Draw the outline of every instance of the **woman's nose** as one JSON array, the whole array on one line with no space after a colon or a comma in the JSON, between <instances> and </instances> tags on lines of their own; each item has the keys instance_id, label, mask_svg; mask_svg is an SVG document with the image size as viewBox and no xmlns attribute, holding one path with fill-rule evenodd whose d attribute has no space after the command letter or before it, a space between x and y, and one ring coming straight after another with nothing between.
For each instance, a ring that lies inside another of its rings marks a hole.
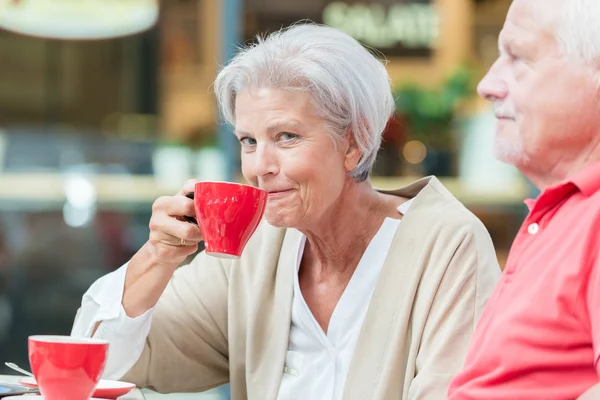
<instances>
[{"instance_id":1,"label":"woman's nose","mask_svg":"<svg viewBox=\"0 0 600 400\"><path fill-rule=\"evenodd\" d=\"M276 150L271 147L268 143L257 145L254 163L253 168L253 174L256 176L264 176L270 174L277 174L279 171L279 164L277 158Z\"/></svg>"}]
</instances>

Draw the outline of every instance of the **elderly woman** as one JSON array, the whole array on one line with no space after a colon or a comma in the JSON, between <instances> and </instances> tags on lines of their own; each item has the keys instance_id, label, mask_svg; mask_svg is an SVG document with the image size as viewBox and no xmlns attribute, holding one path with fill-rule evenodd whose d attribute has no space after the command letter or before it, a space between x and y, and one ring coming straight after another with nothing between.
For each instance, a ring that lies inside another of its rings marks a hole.
<instances>
[{"instance_id":1,"label":"elderly woman","mask_svg":"<svg viewBox=\"0 0 600 400\"><path fill-rule=\"evenodd\" d=\"M177 268L202 240L199 230L181 217L194 215L193 202L184 195L194 189L189 181L178 195L160 198L154 203L149 240L126 265L97 281L84 295L72 335L91 335L111 341L105 377L125 380L162 392L200 392L230 382L232 399L359 399L444 399L450 379L460 369L477 320L500 273L491 239L481 222L461 205L433 176L396 190L375 190L368 181L384 128L395 108L386 68L353 38L331 27L300 25L277 32L242 50L219 74L214 85L219 106L240 140L242 172L248 182L269 192L265 217L238 260L222 260L200 252L190 264Z\"/></svg>"}]
</instances>

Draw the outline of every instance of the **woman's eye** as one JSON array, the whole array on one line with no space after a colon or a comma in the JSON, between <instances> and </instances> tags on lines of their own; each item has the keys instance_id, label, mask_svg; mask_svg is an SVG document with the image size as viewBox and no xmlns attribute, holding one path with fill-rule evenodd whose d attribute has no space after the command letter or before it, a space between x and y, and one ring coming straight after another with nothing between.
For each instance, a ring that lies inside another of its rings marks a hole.
<instances>
[{"instance_id":1,"label":"woman's eye","mask_svg":"<svg viewBox=\"0 0 600 400\"><path fill-rule=\"evenodd\" d=\"M279 135L280 139L284 141L289 141L297 138L297 135L292 133L286 132L284 132Z\"/></svg>"},{"instance_id":2,"label":"woman's eye","mask_svg":"<svg viewBox=\"0 0 600 400\"><path fill-rule=\"evenodd\" d=\"M238 140L244 145L254 145L256 144L256 140L254 138L248 137L243 137Z\"/></svg>"}]
</instances>

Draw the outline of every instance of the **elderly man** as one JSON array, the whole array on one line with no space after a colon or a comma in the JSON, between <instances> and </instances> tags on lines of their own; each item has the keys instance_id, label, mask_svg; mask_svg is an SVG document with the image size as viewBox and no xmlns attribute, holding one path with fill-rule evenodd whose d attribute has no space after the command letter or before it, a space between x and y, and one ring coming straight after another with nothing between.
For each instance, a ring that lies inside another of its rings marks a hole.
<instances>
[{"instance_id":1,"label":"elderly man","mask_svg":"<svg viewBox=\"0 0 600 400\"><path fill-rule=\"evenodd\" d=\"M600 0L514 0L499 38L500 56L479 85L479 94L493 104L497 120L495 152L500 159L514 165L542 191L538 198L527 202L530 212L515 240L502 277L477 326L463 370L453 380L449 392L449 400L574 399L580 397L600 399L596 391L600 370L600 172Z\"/></svg>"}]
</instances>

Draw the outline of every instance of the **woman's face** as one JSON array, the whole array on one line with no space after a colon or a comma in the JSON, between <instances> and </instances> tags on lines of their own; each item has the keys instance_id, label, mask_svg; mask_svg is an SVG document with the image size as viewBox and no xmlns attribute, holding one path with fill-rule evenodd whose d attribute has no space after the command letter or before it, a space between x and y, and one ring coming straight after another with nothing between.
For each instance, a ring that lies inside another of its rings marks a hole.
<instances>
[{"instance_id":1,"label":"woman's face","mask_svg":"<svg viewBox=\"0 0 600 400\"><path fill-rule=\"evenodd\" d=\"M248 182L269 192L265 215L267 220L272 226L308 229L324 220L324 216L333 211L346 185L351 179L348 174L358 163L360 156L354 146L350 146L348 141L343 141L336 146L327 131L325 121L313 114L309 93L302 91L291 91L262 88L252 91L245 91L237 95L235 109L235 133L241 143L241 161L243 175Z\"/></svg>"}]
</instances>

